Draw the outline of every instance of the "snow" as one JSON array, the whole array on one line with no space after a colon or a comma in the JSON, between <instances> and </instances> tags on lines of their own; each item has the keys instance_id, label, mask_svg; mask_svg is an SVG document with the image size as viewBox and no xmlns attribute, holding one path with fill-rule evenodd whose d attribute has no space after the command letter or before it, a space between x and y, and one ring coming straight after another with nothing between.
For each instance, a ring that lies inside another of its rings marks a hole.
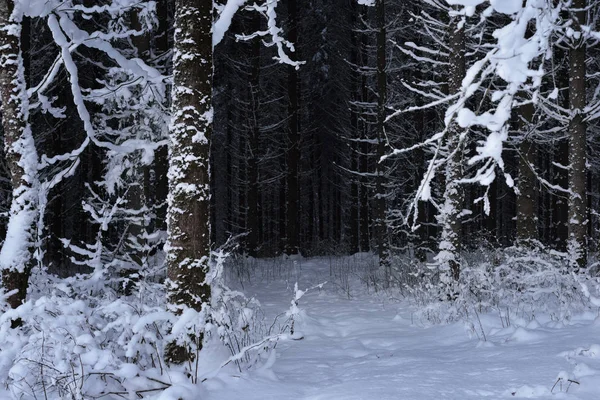
<instances>
[{"instance_id":1,"label":"snow","mask_svg":"<svg viewBox=\"0 0 600 400\"><path fill-rule=\"evenodd\" d=\"M523 3L522 0L490 0L492 7L497 11L501 13L508 14L514 14L520 11Z\"/></svg>"},{"instance_id":2,"label":"snow","mask_svg":"<svg viewBox=\"0 0 600 400\"><path fill-rule=\"evenodd\" d=\"M258 37L271 37L271 42L264 41L265 47L270 47L274 45L277 49L277 55L274 59L281 63L293 66L297 69L306 62L292 60L288 53L295 53L294 44L288 41L282 36L283 32L282 28L278 26L277 17L277 8L280 0L268 0L261 4L254 3L245 8L260 13L267 18L267 29L264 31L259 31L244 35L236 35L236 39L249 40ZM212 28L212 44L214 48L222 41L231 24L234 15L246 4L247 0L227 0L224 5L220 5L216 8L219 15ZM372 0L365 0L369 2Z\"/></svg>"},{"instance_id":3,"label":"snow","mask_svg":"<svg viewBox=\"0 0 600 400\"><path fill-rule=\"evenodd\" d=\"M523 0L489 0L489 2L495 11L506 14L514 14L520 11L522 8ZM472 8L484 3L484 0L445 0L450 5L460 5L464 7Z\"/></svg>"},{"instance_id":4,"label":"snow","mask_svg":"<svg viewBox=\"0 0 600 400\"><path fill-rule=\"evenodd\" d=\"M480 319L487 341L480 340L476 331L481 330L462 322L445 325L433 325L415 317L415 307L406 301L391 301L386 294L367 293L356 284L350 298L334 284L328 284L319 291L307 292L298 304L305 314L301 324L304 340L280 342L276 349L276 360L266 360L263 368L243 374L222 373L204 383L208 400L235 400L300 399L304 400L401 399L463 399L554 398L580 400L600 398L600 341L598 334L600 323L595 313L581 314L566 322L557 322L548 315L539 315L533 320L519 319L504 327L498 314L481 315ZM250 287L245 282L246 292L259 298L268 316L272 317L286 307L293 295L290 280L298 279L302 288L330 279L330 259L306 259L291 269L286 279L258 281L254 278Z\"/></svg>"},{"instance_id":5,"label":"snow","mask_svg":"<svg viewBox=\"0 0 600 400\"><path fill-rule=\"evenodd\" d=\"M349 257L254 259L239 258L211 270L209 279L214 288L211 308L198 313L190 308L177 317L147 292L139 301L122 297L93 307L87 298L75 299L69 297L93 283L68 279L67 295L55 294L34 298L17 308L0 314L0 372L2 380L0 399L66 398L123 398L107 392L127 393L130 398L173 400L295 399L302 400L464 399L553 398L572 400L592 400L600 397L600 318L594 301L591 308L570 293L549 293L561 289L555 282L564 278L560 287L575 288L578 277L556 271L553 277L550 262L535 254L508 253L507 261L495 269L506 286L489 281L493 288L482 287L489 277L477 277L479 265L463 269L461 275L484 299L486 289L514 306L506 307L490 299L474 304L475 296L465 293L453 303L433 299L433 305L409 295L411 289L374 290L377 259L366 252ZM159 363L165 344L190 337L200 324L207 340L193 369ZM526 289L511 292L519 298L511 300L509 291L518 275L510 274L519 265L528 269ZM47 294L60 280L37 271L32 286ZM255 302L224 286L221 272L230 274L228 283L261 300L263 310L257 310ZM588 278L582 286L583 298L598 296L598 282ZM258 328L259 336L235 336L240 327L253 332L264 312L266 325ZM17 317L26 318L31 330L11 330L10 321ZM470 307L462 316L450 315L459 307ZM240 283L235 267L249 272ZM454 311L440 313L439 305L453 305ZM485 301L499 305L482 311ZM45 386L49 396L40 397Z\"/></svg>"},{"instance_id":6,"label":"snow","mask_svg":"<svg viewBox=\"0 0 600 400\"><path fill-rule=\"evenodd\" d=\"M238 10L246 3L246 0L228 0L225 4L220 11L219 16L217 20L213 25L213 39L212 37L213 48L221 42L229 28L231 24L233 17Z\"/></svg>"}]
</instances>

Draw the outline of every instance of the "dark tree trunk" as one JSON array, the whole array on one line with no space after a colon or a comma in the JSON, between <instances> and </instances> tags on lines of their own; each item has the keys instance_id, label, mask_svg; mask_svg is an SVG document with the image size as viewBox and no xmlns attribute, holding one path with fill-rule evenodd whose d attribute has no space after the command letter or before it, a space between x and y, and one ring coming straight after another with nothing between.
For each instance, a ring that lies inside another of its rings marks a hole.
<instances>
[{"instance_id":1,"label":"dark tree trunk","mask_svg":"<svg viewBox=\"0 0 600 400\"><path fill-rule=\"evenodd\" d=\"M368 142L369 136L369 128L365 114L361 113L359 128L362 141L359 146L360 151L359 156L360 187L359 201L360 205L359 219L360 223L360 252L366 252L370 251L370 231L369 227L370 223L369 190L367 175L369 171L369 161L368 163L369 146ZM360 66L367 67L369 62L368 47L368 37L365 31L361 32L360 55ZM361 72L361 80L360 84L361 96L361 103L366 105L369 101L369 90L367 78L364 72ZM366 13L361 14L366 19Z\"/></svg>"},{"instance_id":2,"label":"dark tree trunk","mask_svg":"<svg viewBox=\"0 0 600 400\"><path fill-rule=\"evenodd\" d=\"M568 250L572 264L571 267L578 271L586 267L587 261L587 227L588 221L586 183L587 179L586 154L586 126L584 110L586 106L586 51L585 38L575 39L570 52L569 61L569 97L571 117L569 125L569 214L568 225L569 233ZM587 0L574 0L571 6L574 10L572 17L574 29L583 36L582 25L586 24Z\"/></svg>"},{"instance_id":3,"label":"dark tree trunk","mask_svg":"<svg viewBox=\"0 0 600 400\"><path fill-rule=\"evenodd\" d=\"M487 232L489 242L493 244L499 242L500 233L498 227L501 216L498 208L498 191L499 193L498 182L496 178L490 185L488 194L490 207L489 215L486 216L485 221L485 228Z\"/></svg>"},{"instance_id":4,"label":"dark tree trunk","mask_svg":"<svg viewBox=\"0 0 600 400\"><path fill-rule=\"evenodd\" d=\"M149 168L146 164L142 166L138 159L137 165L132 168L130 181L126 192L127 205L130 210L136 213L128 220L128 237L126 243L127 252L132 260L139 268L121 271L121 275L128 278L133 274L139 273L139 270L147 265L148 258L147 249L147 228L146 223L148 215L150 182L149 175ZM132 41L135 47L137 53L137 57L143 60L147 60L150 49L150 36L146 34L134 37ZM132 16L132 29L141 30L142 26L137 13ZM143 122L135 120L131 122L136 125ZM131 294L129 290L124 294Z\"/></svg>"},{"instance_id":5,"label":"dark tree trunk","mask_svg":"<svg viewBox=\"0 0 600 400\"><path fill-rule=\"evenodd\" d=\"M154 169L155 177L154 200L154 205L156 213L156 228L163 231L167 230L167 220L166 216L167 212L168 178L168 150L167 146L163 146L155 151ZM161 55L165 54L170 50L169 31L169 4L172 4L173 0L163 0L157 2L157 12L159 23L159 34L155 46L155 51ZM171 71L163 71L168 74Z\"/></svg>"},{"instance_id":6,"label":"dark tree trunk","mask_svg":"<svg viewBox=\"0 0 600 400\"><path fill-rule=\"evenodd\" d=\"M442 228L442 236L440 241L438 258L441 263L450 269L451 276L454 280L458 280L460 275L461 225L459 217L463 204L463 191L458 181L462 176L462 167L461 163L462 155L459 142L460 128L454 121L448 128L446 140L446 149L449 155L446 165L444 203L439 222ZM465 55L465 34L464 29L461 25L462 16L452 16L449 25L449 37L448 42L450 55L449 60L448 93L453 94L459 92L466 72Z\"/></svg>"},{"instance_id":7,"label":"dark tree trunk","mask_svg":"<svg viewBox=\"0 0 600 400\"><path fill-rule=\"evenodd\" d=\"M551 207L551 213L549 214L551 221L547 236L550 241L552 241L556 249L563 252L567 252L568 232L568 195L562 191L556 191L549 199ZM556 184L562 188L568 189L569 183L568 173L567 169L553 165L553 161L557 163L561 166L568 166L569 162L569 138L560 140L554 150L554 154L547 155L546 158L547 167L554 172L553 176ZM553 62L557 65L565 65L557 71L557 81L560 88L568 88L569 84L568 56L568 52L560 48L556 48L556 55ZM569 91L565 90L561 92L560 105L565 109L569 109ZM570 18L566 12L560 16L565 19Z\"/></svg>"},{"instance_id":8,"label":"dark tree trunk","mask_svg":"<svg viewBox=\"0 0 600 400\"><path fill-rule=\"evenodd\" d=\"M299 76L296 67L289 65L288 70L288 125L287 154L286 158L287 164L287 188L286 211L286 252L289 254L297 254L299 249L299 183L300 145L299 124L300 126L299 111L300 111ZM298 32L297 7L296 0L288 0L288 21L289 27L288 35L290 42L294 43L297 48L298 44Z\"/></svg>"},{"instance_id":9,"label":"dark tree trunk","mask_svg":"<svg viewBox=\"0 0 600 400\"><path fill-rule=\"evenodd\" d=\"M516 221L517 227L517 243L524 245L530 245L532 240L538 239L537 228L537 197L535 168L537 157L537 149L530 136L531 122L532 124L534 109L533 104L527 104L520 108L520 115L521 119L519 122L521 132L524 136L519 148L519 153L520 157L519 161L517 211Z\"/></svg>"},{"instance_id":10,"label":"dark tree trunk","mask_svg":"<svg viewBox=\"0 0 600 400\"><path fill-rule=\"evenodd\" d=\"M350 78L350 123L351 133L350 138L354 139L350 144L350 167L351 171L358 171L358 153L359 147L356 139L360 139L358 107L357 103L360 101L360 93L359 88L360 76L357 70L358 64L359 39L356 31L357 13L357 2L354 0L349 0L350 4L350 57L349 59L351 67ZM359 229L359 183L356 177L350 177L349 210L349 220L347 226L348 230L347 234L348 238L350 255L360 251L360 247L359 240L360 236Z\"/></svg>"},{"instance_id":11,"label":"dark tree trunk","mask_svg":"<svg viewBox=\"0 0 600 400\"><path fill-rule=\"evenodd\" d=\"M247 202L248 184L247 175L248 167L247 169L248 162L245 156L247 147L247 139L244 133L238 135L237 162L237 182L236 186L237 190L237 202L238 206L237 211L237 217L236 224L238 233L247 233L247 211L248 213ZM243 241L243 248L247 249L247 235Z\"/></svg>"},{"instance_id":12,"label":"dark tree trunk","mask_svg":"<svg viewBox=\"0 0 600 400\"><path fill-rule=\"evenodd\" d=\"M249 255L255 257L259 246L259 182L259 171L258 167L259 157L259 138L260 132L259 119L260 111L259 107L260 103L260 53L261 44L259 40L255 38L251 45L251 73L249 89L250 93L250 100L251 120L249 138L248 183L249 183L247 199L248 203L247 226L248 231L247 250ZM253 31L260 31L260 15L255 13L252 23Z\"/></svg>"},{"instance_id":13,"label":"dark tree trunk","mask_svg":"<svg viewBox=\"0 0 600 400\"><path fill-rule=\"evenodd\" d=\"M0 109L4 134L6 159L11 176L12 188L12 200L6 237L0 255L0 268L2 272L2 282L5 292L16 291L6 299L11 308L16 308L25 300L31 269L34 263L33 252L36 233L35 224L38 209L37 168L38 159L31 130L27 121L28 105L23 60L21 50L21 23L11 19L15 2L9 0L0 0ZM14 321L13 326L18 325L20 321Z\"/></svg>"},{"instance_id":14,"label":"dark tree trunk","mask_svg":"<svg viewBox=\"0 0 600 400\"><path fill-rule=\"evenodd\" d=\"M209 268L211 244L210 239L210 171L209 167L212 126L211 108L212 100L212 22L213 12L212 3L201 0L176 0L173 93L173 120L170 134L171 144L169 156L169 185L167 255L167 273L169 281L169 302L175 307L189 307L199 311L210 301L211 287L204 281ZM174 363L182 363L191 357L187 349L172 345L167 352L167 360ZM202 344L202 335L196 339L199 348Z\"/></svg>"},{"instance_id":15,"label":"dark tree trunk","mask_svg":"<svg viewBox=\"0 0 600 400\"><path fill-rule=\"evenodd\" d=\"M386 53L387 36L385 16L385 0L377 0L376 4L377 24L377 38L376 42L377 52L377 91L378 95L377 112L377 156L375 173L376 173L374 209L374 221L380 267L384 269L386 285L389 284L391 277L391 266L389 258L389 244L387 235L385 173L383 165L379 160L385 155L386 142L385 133L386 106L387 100L387 79L386 64L387 60Z\"/></svg>"}]
</instances>

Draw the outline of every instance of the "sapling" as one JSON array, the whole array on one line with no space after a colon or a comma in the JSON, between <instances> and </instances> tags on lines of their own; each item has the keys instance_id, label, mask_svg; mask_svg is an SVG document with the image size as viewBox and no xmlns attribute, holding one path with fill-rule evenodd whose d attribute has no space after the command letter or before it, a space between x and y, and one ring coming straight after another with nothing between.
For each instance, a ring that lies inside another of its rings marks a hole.
<instances>
[{"instance_id":1,"label":"sapling","mask_svg":"<svg viewBox=\"0 0 600 400\"><path fill-rule=\"evenodd\" d=\"M304 335L296 329L296 323L301 321L304 312L298 307L299 301L306 293L312 290L317 289L321 289L327 282L320 283L305 290L299 290L297 281L294 286L294 296L291 301L291 305L289 309L286 314L288 318L288 322L290 329L290 338L294 340L300 340L304 338Z\"/></svg>"}]
</instances>

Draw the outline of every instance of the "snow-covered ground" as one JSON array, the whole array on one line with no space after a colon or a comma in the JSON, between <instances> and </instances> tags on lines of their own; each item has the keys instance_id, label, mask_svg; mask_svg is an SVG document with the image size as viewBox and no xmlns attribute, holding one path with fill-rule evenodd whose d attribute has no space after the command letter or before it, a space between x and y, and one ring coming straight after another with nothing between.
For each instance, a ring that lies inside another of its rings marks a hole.
<instances>
[{"instance_id":1,"label":"snow-covered ground","mask_svg":"<svg viewBox=\"0 0 600 400\"><path fill-rule=\"evenodd\" d=\"M348 290L340 290L340 284L330 283L321 290L315 290L302 297L299 305L306 313L299 327L304 339L282 341L276 346L276 363L241 374L226 370L204 383L209 400L239 400L300 399L304 400L401 399L500 399L515 398L600 399L600 319L592 312L572 317L568 322L557 322L547 315L539 315L533 320L513 319L508 327L504 327L498 314L479 315L481 325L462 322L445 325L426 324L414 318L414 306L402 299L389 300L389 294L375 294L356 288L349 299ZM260 279L260 272L244 285L244 291L260 300L269 319L289 308L294 280L303 288L331 279L329 259L303 259L296 262L292 270L279 274L287 279Z\"/></svg>"}]
</instances>

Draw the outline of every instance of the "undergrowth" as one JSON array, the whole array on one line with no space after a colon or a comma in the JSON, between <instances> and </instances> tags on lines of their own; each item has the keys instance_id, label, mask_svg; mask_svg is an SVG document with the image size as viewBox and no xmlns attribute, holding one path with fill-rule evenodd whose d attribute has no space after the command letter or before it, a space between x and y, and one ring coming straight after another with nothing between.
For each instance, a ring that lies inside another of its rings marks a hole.
<instances>
[{"instance_id":1,"label":"undergrowth","mask_svg":"<svg viewBox=\"0 0 600 400\"><path fill-rule=\"evenodd\" d=\"M0 318L0 381L15 399L67 399L71 400L141 398L198 398L199 383L212 378L222 371L235 374L274 362L273 352L278 342L290 338L299 315L298 301L304 292L296 289L290 310L283 313L285 320L278 325L266 323L258 301L230 288L223 281L223 267L226 256L222 253L215 253L208 279L212 288L211 304L200 312L187 308L176 314L165 305L166 294L160 278L147 273L137 282L130 296L118 295L117 290L101 283L111 280L110 271L101 266L92 274L60 279L39 270L34 273L28 302L13 310L3 301ZM185 365L169 365L164 361L165 346L170 343L185 345L194 356ZM14 320L22 321L18 329L10 328ZM201 336L202 344L196 341Z\"/></svg>"}]
</instances>

